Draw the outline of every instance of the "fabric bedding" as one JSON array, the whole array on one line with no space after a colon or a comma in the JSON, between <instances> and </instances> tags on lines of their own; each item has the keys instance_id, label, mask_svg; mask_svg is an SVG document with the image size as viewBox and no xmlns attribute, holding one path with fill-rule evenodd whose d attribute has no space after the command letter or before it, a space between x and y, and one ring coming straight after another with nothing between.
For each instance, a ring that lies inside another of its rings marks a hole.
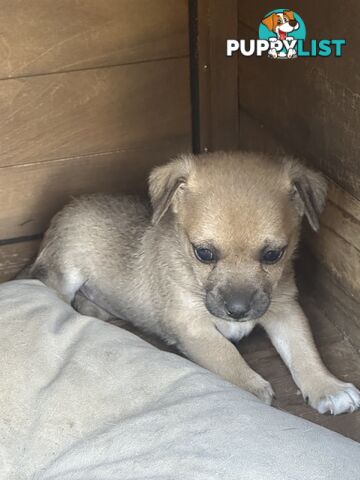
<instances>
[{"instance_id":1,"label":"fabric bedding","mask_svg":"<svg viewBox=\"0 0 360 480\"><path fill-rule=\"evenodd\" d=\"M0 352L1 358L0 381L0 480L135 480L146 479L203 480L216 479L235 480L357 479L360 471L360 444L318 426L265 405L254 397L177 355L161 351L127 331L93 318L80 315L60 300L54 292L35 280L20 280L0 285Z\"/></svg>"}]
</instances>

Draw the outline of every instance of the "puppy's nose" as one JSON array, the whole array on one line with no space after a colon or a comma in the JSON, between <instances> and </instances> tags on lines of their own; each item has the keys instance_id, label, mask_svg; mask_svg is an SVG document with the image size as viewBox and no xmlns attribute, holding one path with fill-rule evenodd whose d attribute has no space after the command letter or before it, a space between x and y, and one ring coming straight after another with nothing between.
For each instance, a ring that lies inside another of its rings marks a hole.
<instances>
[{"instance_id":1,"label":"puppy's nose","mask_svg":"<svg viewBox=\"0 0 360 480\"><path fill-rule=\"evenodd\" d=\"M296 27L298 22L295 20L289 20L289 22L290 26L295 27Z\"/></svg>"},{"instance_id":2,"label":"puppy's nose","mask_svg":"<svg viewBox=\"0 0 360 480\"><path fill-rule=\"evenodd\" d=\"M231 317L235 319L240 319L246 317L249 312L251 308L251 295L228 295L224 300L224 307L227 314Z\"/></svg>"}]
</instances>

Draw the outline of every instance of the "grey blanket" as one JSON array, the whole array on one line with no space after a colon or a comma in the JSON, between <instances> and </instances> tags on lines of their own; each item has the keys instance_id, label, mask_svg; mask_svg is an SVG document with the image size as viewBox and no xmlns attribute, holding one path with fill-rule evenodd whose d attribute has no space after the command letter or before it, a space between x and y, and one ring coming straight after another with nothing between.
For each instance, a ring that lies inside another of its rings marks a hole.
<instances>
[{"instance_id":1,"label":"grey blanket","mask_svg":"<svg viewBox=\"0 0 360 480\"><path fill-rule=\"evenodd\" d=\"M160 351L132 334L117 327L76 313L50 290L37 281L22 280L0 285L0 354L1 358L0 381L0 478L6 480L163 480L209 480L214 479L235 480L293 480L298 479L355 480L360 478L360 445L335 433L265 405L252 396L188 361L173 354Z\"/></svg>"}]
</instances>

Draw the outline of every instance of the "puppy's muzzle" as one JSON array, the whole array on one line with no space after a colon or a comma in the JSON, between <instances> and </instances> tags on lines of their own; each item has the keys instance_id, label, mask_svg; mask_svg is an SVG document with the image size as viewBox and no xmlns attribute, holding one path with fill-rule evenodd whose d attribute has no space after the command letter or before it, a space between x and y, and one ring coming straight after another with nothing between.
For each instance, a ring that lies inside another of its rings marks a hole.
<instances>
[{"instance_id":1,"label":"puppy's muzzle","mask_svg":"<svg viewBox=\"0 0 360 480\"><path fill-rule=\"evenodd\" d=\"M216 293L213 291L208 293L206 299L206 307L212 314L221 318L233 321L242 321L251 319L255 319L262 316L268 309L270 302L270 295L262 289L254 289L250 288L234 289L229 288L224 290L220 290Z\"/></svg>"},{"instance_id":2,"label":"puppy's muzzle","mask_svg":"<svg viewBox=\"0 0 360 480\"><path fill-rule=\"evenodd\" d=\"M247 316L251 309L251 298L247 295L231 294L225 296L224 301L224 309L228 316L237 320L241 319Z\"/></svg>"}]
</instances>

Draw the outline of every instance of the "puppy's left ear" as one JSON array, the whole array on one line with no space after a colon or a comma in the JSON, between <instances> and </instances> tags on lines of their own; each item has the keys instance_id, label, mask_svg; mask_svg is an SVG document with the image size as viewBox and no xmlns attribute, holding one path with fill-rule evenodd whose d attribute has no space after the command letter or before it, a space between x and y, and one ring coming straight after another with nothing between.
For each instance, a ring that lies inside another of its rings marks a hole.
<instances>
[{"instance_id":1,"label":"puppy's left ear","mask_svg":"<svg viewBox=\"0 0 360 480\"><path fill-rule=\"evenodd\" d=\"M287 163L292 189L291 196L296 208L300 214L306 216L313 230L318 231L320 226L319 219L325 205L327 189L326 181L322 175L302 165L296 161L293 160Z\"/></svg>"},{"instance_id":2,"label":"puppy's left ear","mask_svg":"<svg viewBox=\"0 0 360 480\"><path fill-rule=\"evenodd\" d=\"M176 213L177 207L181 194L185 189L190 172L193 164L193 160L191 155L185 155L163 166L157 167L151 172L149 179L149 193L153 209L152 224L157 224L169 209L171 207L174 213Z\"/></svg>"}]
</instances>

